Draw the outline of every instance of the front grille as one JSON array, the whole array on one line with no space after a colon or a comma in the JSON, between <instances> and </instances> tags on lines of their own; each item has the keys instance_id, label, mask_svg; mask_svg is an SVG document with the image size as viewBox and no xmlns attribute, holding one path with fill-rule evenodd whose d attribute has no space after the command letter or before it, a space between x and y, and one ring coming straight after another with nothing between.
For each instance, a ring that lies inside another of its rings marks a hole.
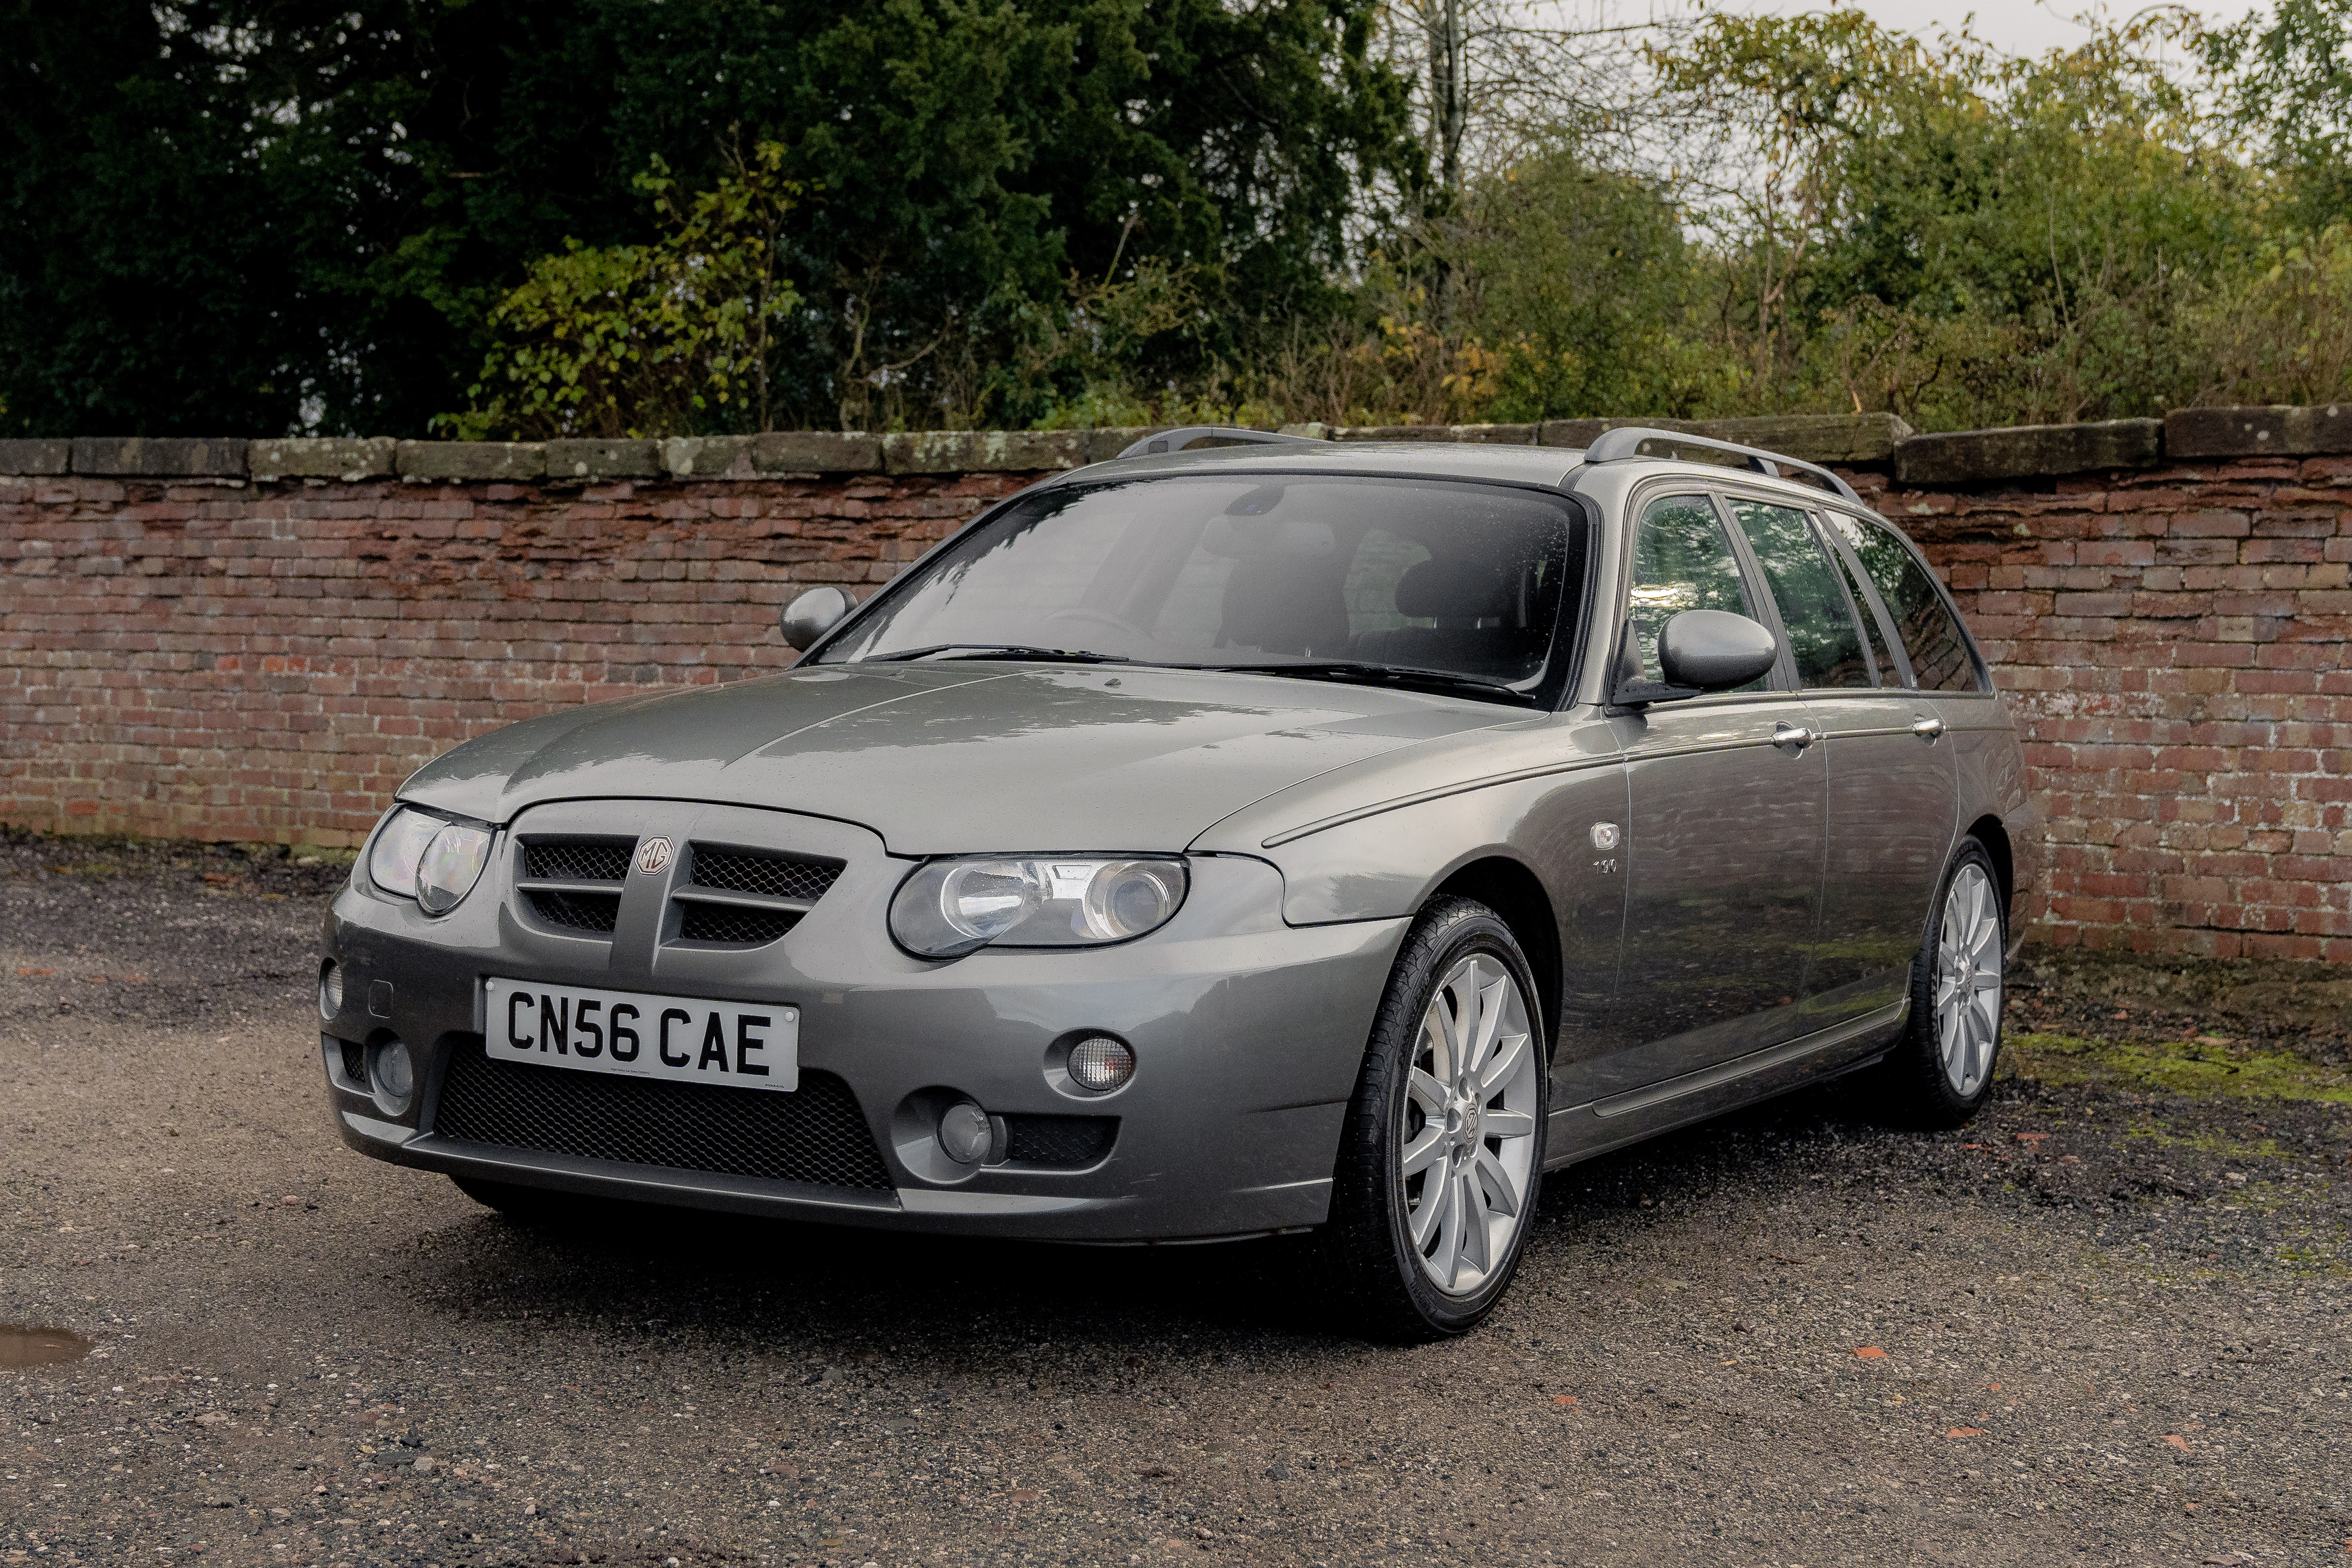
<instances>
[{"instance_id":1,"label":"front grille","mask_svg":"<svg viewBox=\"0 0 2352 1568\"><path fill-rule=\"evenodd\" d=\"M627 873L635 840L582 840L531 841L524 845L524 875L530 880L621 882Z\"/></svg>"},{"instance_id":2,"label":"front grille","mask_svg":"<svg viewBox=\"0 0 2352 1568\"><path fill-rule=\"evenodd\" d=\"M1107 1155L1117 1133L1117 1117L1008 1114L1008 1161L1016 1164L1084 1168L1097 1163Z\"/></svg>"},{"instance_id":3,"label":"front grille","mask_svg":"<svg viewBox=\"0 0 2352 1568\"><path fill-rule=\"evenodd\" d=\"M440 1093L434 1131L452 1138L585 1158L846 1188L888 1191L893 1184L853 1093L839 1076L804 1069L796 1092L686 1084L490 1060L478 1040L461 1044L452 1059Z\"/></svg>"},{"instance_id":4,"label":"front grille","mask_svg":"<svg viewBox=\"0 0 2352 1568\"><path fill-rule=\"evenodd\" d=\"M534 890L527 895L537 917L551 925L607 935L614 930L621 899L619 894L583 894Z\"/></svg>"},{"instance_id":5,"label":"front grille","mask_svg":"<svg viewBox=\"0 0 2352 1568\"><path fill-rule=\"evenodd\" d=\"M774 941L792 929L801 917L796 912L759 910L682 901L680 936L682 939L742 945L758 945Z\"/></svg>"},{"instance_id":6,"label":"front grille","mask_svg":"<svg viewBox=\"0 0 2352 1568\"><path fill-rule=\"evenodd\" d=\"M693 847L691 883L697 886L812 903L822 897L841 873L846 862L835 859L698 845Z\"/></svg>"},{"instance_id":7,"label":"front grille","mask_svg":"<svg viewBox=\"0 0 2352 1568\"><path fill-rule=\"evenodd\" d=\"M360 1042L341 1040L339 1043L341 1061L345 1077L352 1084L363 1089L368 1086L364 1046Z\"/></svg>"}]
</instances>

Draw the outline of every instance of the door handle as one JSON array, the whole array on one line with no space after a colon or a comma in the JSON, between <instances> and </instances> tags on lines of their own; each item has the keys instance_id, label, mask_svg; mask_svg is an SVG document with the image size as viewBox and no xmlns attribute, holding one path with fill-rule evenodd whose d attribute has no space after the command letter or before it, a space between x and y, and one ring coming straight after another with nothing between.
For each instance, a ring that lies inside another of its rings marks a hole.
<instances>
[{"instance_id":1,"label":"door handle","mask_svg":"<svg viewBox=\"0 0 2352 1568\"><path fill-rule=\"evenodd\" d=\"M1775 747L1787 748L1792 752L1801 752L1811 744L1815 737L1810 729L1780 722L1776 724L1771 742Z\"/></svg>"},{"instance_id":2,"label":"door handle","mask_svg":"<svg viewBox=\"0 0 2352 1568\"><path fill-rule=\"evenodd\" d=\"M1932 743L1944 733L1946 727L1941 719L1931 716L1925 716L1917 719L1910 727L1910 732L1925 741Z\"/></svg>"}]
</instances>

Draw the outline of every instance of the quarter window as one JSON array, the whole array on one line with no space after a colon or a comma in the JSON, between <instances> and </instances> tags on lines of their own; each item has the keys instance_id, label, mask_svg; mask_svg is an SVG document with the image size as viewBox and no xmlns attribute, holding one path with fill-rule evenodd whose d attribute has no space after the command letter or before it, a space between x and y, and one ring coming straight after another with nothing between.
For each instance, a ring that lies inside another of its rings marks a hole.
<instances>
[{"instance_id":1,"label":"quarter window","mask_svg":"<svg viewBox=\"0 0 2352 1568\"><path fill-rule=\"evenodd\" d=\"M1832 562L1801 511L1734 497L1730 507L1769 585L1789 641L1801 688L1870 687L1874 674L1864 653L1861 634Z\"/></svg>"},{"instance_id":2,"label":"quarter window","mask_svg":"<svg viewBox=\"0 0 2352 1568\"><path fill-rule=\"evenodd\" d=\"M1870 593L1854 575L1851 565L1844 554L1833 550L1841 578L1846 588L1864 628L1866 643L1876 670L1876 684L1882 687L1902 687L1903 682L1900 666L1889 652L1878 616L1872 608Z\"/></svg>"},{"instance_id":3,"label":"quarter window","mask_svg":"<svg viewBox=\"0 0 2352 1568\"><path fill-rule=\"evenodd\" d=\"M1668 620L1686 610L1709 609L1752 616L1755 612L1745 589L1735 555L1711 500L1703 495L1661 497L1645 507L1636 535L1629 616L1630 639L1640 663L1641 678L1653 684L1664 684L1656 641ZM1765 679L1761 677L1741 690L1763 689Z\"/></svg>"},{"instance_id":4,"label":"quarter window","mask_svg":"<svg viewBox=\"0 0 2352 1568\"><path fill-rule=\"evenodd\" d=\"M1981 689L1975 664L1957 622L1929 575L1905 544L1883 527L1840 515L1834 520L1880 592L1908 656L1916 687L1929 691L1967 692Z\"/></svg>"}]
</instances>

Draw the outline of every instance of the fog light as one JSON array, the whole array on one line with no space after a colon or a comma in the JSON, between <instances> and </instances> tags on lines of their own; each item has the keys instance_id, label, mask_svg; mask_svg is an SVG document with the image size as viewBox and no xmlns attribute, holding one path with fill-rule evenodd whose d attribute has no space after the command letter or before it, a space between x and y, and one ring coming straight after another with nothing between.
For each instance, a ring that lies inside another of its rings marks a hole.
<instances>
[{"instance_id":1,"label":"fog light","mask_svg":"<svg viewBox=\"0 0 2352 1568\"><path fill-rule=\"evenodd\" d=\"M344 993L344 978L340 965L331 958L323 962L319 987L318 1006L322 1019L331 1021L339 1016L342 1007Z\"/></svg>"},{"instance_id":2,"label":"fog light","mask_svg":"<svg viewBox=\"0 0 2352 1568\"><path fill-rule=\"evenodd\" d=\"M1120 1088L1131 1080L1137 1064L1133 1050L1123 1041L1106 1036L1087 1038L1072 1047L1066 1062L1070 1080L1087 1091L1104 1092Z\"/></svg>"},{"instance_id":3,"label":"fog light","mask_svg":"<svg viewBox=\"0 0 2352 1568\"><path fill-rule=\"evenodd\" d=\"M387 1115L398 1115L407 1108L415 1082L415 1064L409 1046L396 1038L375 1047L370 1056L370 1082L375 1103Z\"/></svg>"},{"instance_id":4,"label":"fog light","mask_svg":"<svg viewBox=\"0 0 2352 1568\"><path fill-rule=\"evenodd\" d=\"M988 1116L980 1105L966 1100L950 1107L941 1116L937 1134L941 1148L952 1160L964 1165L977 1165L989 1154L993 1132Z\"/></svg>"}]
</instances>

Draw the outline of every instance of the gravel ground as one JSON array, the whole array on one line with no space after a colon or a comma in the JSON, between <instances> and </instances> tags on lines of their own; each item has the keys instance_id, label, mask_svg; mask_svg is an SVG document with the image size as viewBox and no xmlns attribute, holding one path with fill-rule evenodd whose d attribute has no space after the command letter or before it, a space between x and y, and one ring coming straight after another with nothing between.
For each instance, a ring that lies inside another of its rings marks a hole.
<instances>
[{"instance_id":1,"label":"gravel ground","mask_svg":"<svg viewBox=\"0 0 2352 1568\"><path fill-rule=\"evenodd\" d=\"M436 1178L350 1155L330 1127L308 995L317 918L337 869L181 850L0 843L0 1321L69 1328L99 1347L76 1364L0 1370L0 1562L992 1564L1244 1561L1272 1563L2346 1563L2352 1548L2352 1104L2194 1099L2009 1078L1979 1125L1952 1135L1886 1131L1835 1088L1796 1097L1554 1176L1515 1291L1482 1333L1432 1348L1374 1347L1320 1330L1281 1242L1133 1252L973 1245L744 1222L622 1215L588 1235L522 1230Z\"/></svg>"}]
</instances>

